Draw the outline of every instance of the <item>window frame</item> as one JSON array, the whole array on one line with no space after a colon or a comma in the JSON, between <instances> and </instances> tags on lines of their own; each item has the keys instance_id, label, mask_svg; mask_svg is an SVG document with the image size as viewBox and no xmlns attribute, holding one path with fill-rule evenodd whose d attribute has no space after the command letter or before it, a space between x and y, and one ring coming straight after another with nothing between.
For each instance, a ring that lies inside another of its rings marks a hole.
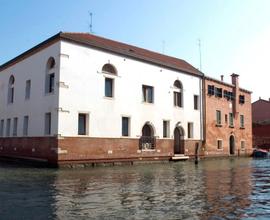
<instances>
[{"instance_id":1,"label":"window frame","mask_svg":"<svg viewBox=\"0 0 270 220\"><path fill-rule=\"evenodd\" d=\"M89 136L89 117L90 117L88 112L78 112L78 116L77 125L78 126L77 133L78 136ZM80 133L80 114L82 117L82 114L85 118L84 123L84 132L82 133Z\"/></svg>"},{"instance_id":2,"label":"window frame","mask_svg":"<svg viewBox=\"0 0 270 220\"><path fill-rule=\"evenodd\" d=\"M194 95L194 110L199 110L199 95Z\"/></svg>"},{"instance_id":3,"label":"window frame","mask_svg":"<svg viewBox=\"0 0 270 220\"><path fill-rule=\"evenodd\" d=\"M145 103L154 104L154 87L152 86L147 85L143 84L142 86L142 90L143 102Z\"/></svg>"},{"instance_id":4,"label":"window frame","mask_svg":"<svg viewBox=\"0 0 270 220\"><path fill-rule=\"evenodd\" d=\"M194 138L194 123L192 122L188 122L187 126L187 130L188 134L187 133L187 138L191 139Z\"/></svg>"},{"instance_id":5,"label":"window frame","mask_svg":"<svg viewBox=\"0 0 270 220\"><path fill-rule=\"evenodd\" d=\"M170 120L163 120L163 138L170 138Z\"/></svg>"},{"instance_id":6,"label":"window frame","mask_svg":"<svg viewBox=\"0 0 270 220\"><path fill-rule=\"evenodd\" d=\"M240 115L240 128L243 129L245 128L244 117L244 115Z\"/></svg>"},{"instance_id":7,"label":"window frame","mask_svg":"<svg viewBox=\"0 0 270 220\"><path fill-rule=\"evenodd\" d=\"M18 134L18 117L14 117L13 119L13 123L12 136L16 137Z\"/></svg>"},{"instance_id":8,"label":"window frame","mask_svg":"<svg viewBox=\"0 0 270 220\"><path fill-rule=\"evenodd\" d=\"M216 126L222 126L222 114L221 110L216 110Z\"/></svg>"},{"instance_id":9,"label":"window frame","mask_svg":"<svg viewBox=\"0 0 270 220\"><path fill-rule=\"evenodd\" d=\"M25 115L23 121L23 136L28 136L29 134L29 116L27 115Z\"/></svg>"},{"instance_id":10,"label":"window frame","mask_svg":"<svg viewBox=\"0 0 270 220\"><path fill-rule=\"evenodd\" d=\"M229 127L233 128L234 126L234 117L232 112L230 112L229 115Z\"/></svg>"},{"instance_id":11,"label":"window frame","mask_svg":"<svg viewBox=\"0 0 270 220\"><path fill-rule=\"evenodd\" d=\"M5 120L3 119L1 119L0 124L0 137L4 137L4 133L5 129L4 131L5 125Z\"/></svg>"},{"instance_id":12,"label":"window frame","mask_svg":"<svg viewBox=\"0 0 270 220\"><path fill-rule=\"evenodd\" d=\"M122 116L121 119L121 131L122 137L130 137L130 117L128 116ZM124 126L124 120L127 119L127 124L128 125ZM127 128L127 131L124 130L124 128Z\"/></svg>"},{"instance_id":13,"label":"window frame","mask_svg":"<svg viewBox=\"0 0 270 220\"><path fill-rule=\"evenodd\" d=\"M104 82L104 97L109 98L114 98L114 86L115 82L114 84L115 79L110 77L105 77ZM108 95L107 84L108 86L107 82L110 82L110 90Z\"/></svg>"},{"instance_id":14,"label":"window frame","mask_svg":"<svg viewBox=\"0 0 270 220\"><path fill-rule=\"evenodd\" d=\"M29 100L31 96L31 80L29 79L30 80L26 80L25 91L25 100Z\"/></svg>"},{"instance_id":15,"label":"window frame","mask_svg":"<svg viewBox=\"0 0 270 220\"><path fill-rule=\"evenodd\" d=\"M223 150L223 140L221 139L217 139L217 150ZM221 147L220 148L220 146L221 146Z\"/></svg>"}]
</instances>

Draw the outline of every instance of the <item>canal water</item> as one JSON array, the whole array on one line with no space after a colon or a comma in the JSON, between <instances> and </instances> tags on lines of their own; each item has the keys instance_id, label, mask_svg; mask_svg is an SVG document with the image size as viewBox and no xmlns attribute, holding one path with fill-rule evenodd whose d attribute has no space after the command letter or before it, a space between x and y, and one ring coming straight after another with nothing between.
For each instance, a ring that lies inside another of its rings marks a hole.
<instances>
[{"instance_id":1,"label":"canal water","mask_svg":"<svg viewBox=\"0 0 270 220\"><path fill-rule=\"evenodd\" d=\"M253 160L249 158L237 158L233 159L217 159L201 161L197 167L193 162L183 162L159 164L143 164L131 166L102 167L79 169L62 169L58 170L52 169L21 167L14 165L0 164L0 219L22 219L26 220L33 219L270 219L270 160Z\"/></svg>"}]
</instances>

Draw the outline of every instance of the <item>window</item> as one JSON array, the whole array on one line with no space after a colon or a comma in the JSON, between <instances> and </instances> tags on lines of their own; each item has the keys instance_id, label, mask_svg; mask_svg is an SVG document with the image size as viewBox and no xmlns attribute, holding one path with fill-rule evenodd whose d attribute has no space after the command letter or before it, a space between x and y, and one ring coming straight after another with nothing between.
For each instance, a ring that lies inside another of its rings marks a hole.
<instances>
[{"instance_id":1,"label":"window","mask_svg":"<svg viewBox=\"0 0 270 220\"><path fill-rule=\"evenodd\" d=\"M194 109L197 110L199 109L199 96L198 95L194 95Z\"/></svg>"},{"instance_id":2,"label":"window","mask_svg":"<svg viewBox=\"0 0 270 220\"><path fill-rule=\"evenodd\" d=\"M225 123L228 123L228 116L229 115L225 114Z\"/></svg>"},{"instance_id":3,"label":"window","mask_svg":"<svg viewBox=\"0 0 270 220\"><path fill-rule=\"evenodd\" d=\"M13 103L14 101L14 87L15 79L13 75L12 76L11 75L9 79L8 92L8 103Z\"/></svg>"},{"instance_id":4,"label":"window","mask_svg":"<svg viewBox=\"0 0 270 220\"><path fill-rule=\"evenodd\" d=\"M13 134L12 132L13 136L17 136L17 130L18 122L18 118L16 117L14 118L13 119Z\"/></svg>"},{"instance_id":5,"label":"window","mask_svg":"<svg viewBox=\"0 0 270 220\"><path fill-rule=\"evenodd\" d=\"M3 137L4 135L4 120L2 119L0 123L0 136Z\"/></svg>"},{"instance_id":6,"label":"window","mask_svg":"<svg viewBox=\"0 0 270 220\"><path fill-rule=\"evenodd\" d=\"M244 128L244 115L240 115L240 128Z\"/></svg>"},{"instance_id":7,"label":"window","mask_svg":"<svg viewBox=\"0 0 270 220\"><path fill-rule=\"evenodd\" d=\"M234 93L226 90L224 90L224 94L223 97L227 99L229 101L234 100L235 96Z\"/></svg>"},{"instance_id":8,"label":"window","mask_svg":"<svg viewBox=\"0 0 270 220\"><path fill-rule=\"evenodd\" d=\"M6 132L6 137L9 137L10 135L11 119L7 119Z\"/></svg>"},{"instance_id":9,"label":"window","mask_svg":"<svg viewBox=\"0 0 270 220\"><path fill-rule=\"evenodd\" d=\"M106 74L108 74L117 75L117 71L115 67L111 64L105 64L102 68L102 72Z\"/></svg>"},{"instance_id":10,"label":"window","mask_svg":"<svg viewBox=\"0 0 270 220\"><path fill-rule=\"evenodd\" d=\"M215 89L214 85L208 85L208 95L214 95L215 93Z\"/></svg>"},{"instance_id":11,"label":"window","mask_svg":"<svg viewBox=\"0 0 270 220\"><path fill-rule=\"evenodd\" d=\"M78 135L87 135L88 133L88 114L80 113L79 112L78 119Z\"/></svg>"},{"instance_id":12,"label":"window","mask_svg":"<svg viewBox=\"0 0 270 220\"><path fill-rule=\"evenodd\" d=\"M216 110L216 125L221 125L221 111L220 110Z\"/></svg>"},{"instance_id":13,"label":"window","mask_svg":"<svg viewBox=\"0 0 270 220\"><path fill-rule=\"evenodd\" d=\"M51 113L49 112L47 113L45 113L45 125L44 123L45 127L44 125L44 131L45 135L50 135L51 133Z\"/></svg>"},{"instance_id":14,"label":"window","mask_svg":"<svg viewBox=\"0 0 270 220\"><path fill-rule=\"evenodd\" d=\"M189 122L188 125L188 138L193 138L193 123Z\"/></svg>"},{"instance_id":15,"label":"window","mask_svg":"<svg viewBox=\"0 0 270 220\"><path fill-rule=\"evenodd\" d=\"M122 136L129 136L130 135L129 130L129 126L130 118L128 117L122 117Z\"/></svg>"},{"instance_id":16,"label":"window","mask_svg":"<svg viewBox=\"0 0 270 220\"><path fill-rule=\"evenodd\" d=\"M234 127L233 114L234 113L229 113L229 125L230 127Z\"/></svg>"},{"instance_id":17,"label":"window","mask_svg":"<svg viewBox=\"0 0 270 220\"><path fill-rule=\"evenodd\" d=\"M217 149L220 150L223 148L222 144L222 140L217 140Z\"/></svg>"},{"instance_id":18,"label":"window","mask_svg":"<svg viewBox=\"0 0 270 220\"><path fill-rule=\"evenodd\" d=\"M240 104L244 104L245 102L245 96L243 95L239 95L239 102Z\"/></svg>"},{"instance_id":19,"label":"window","mask_svg":"<svg viewBox=\"0 0 270 220\"><path fill-rule=\"evenodd\" d=\"M215 96L218 97L222 98L222 88L215 88Z\"/></svg>"},{"instance_id":20,"label":"window","mask_svg":"<svg viewBox=\"0 0 270 220\"><path fill-rule=\"evenodd\" d=\"M164 120L163 123L163 138L169 138L170 134L169 133L169 129L170 125L169 121Z\"/></svg>"},{"instance_id":21,"label":"window","mask_svg":"<svg viewBox=\"0 0 270 220\"><path fill-rule=\"evenodd\" d=\"M114 79L110 78L105 78L105 96L108 97L113 97L113 91Z\"/></svg>"},{"instance_id":22,"label":"window","mask_svg":"<svg viewBox=\"0 0 270 220\"><path fill-rule=\"evenodd\" d=\"M149 103L153 103L154 101L154 88L151 86L144 85L142 86L143 96L143 101Z\"/></svg>"},{"instance_id":23,"label":"window","mask_svg":"<svg viewBox=\"0 0 270 220\"><path fill-rule=\"evenodd\" d=\"M25 93L25 100L31 99L30 98L31 84L31 80L27 80L26 82Z\"/></svg>"},{"instance_id":24,"label":"window","mask_svg":"<svg viewBox=\"0 0 270 220\"><path fill-rule=\"evenodd\" d=\"M183 88L182 83L178 80L177 79L174 83L174 106L181 107L183 107Z\"/></svg>"},{"instance_id":25,"label":"window","mask_svg":"<svg viewBox=\"0 0 270 220\"><path fill-rule=\"evenodd\" d=\"M244 150L245 148L245 141L241 141L241 149Z\"/></svg>"},{"instance_id":26,"label":"window","mask_svg":"<svg viewBox=\"0 0 270 220\"><path fill-rule=\"evenodd\" d=\"M54 91L55 85L55 61L53 57L49 58L49 59L47 63L46 75L45 84L45 92L46 94L51 93L55 92Z\"/></svg>"},{"instance_id":27,"label":"window","mask_svg":"<svg viewBox=\"0 0 270 220\"><path fill-rule=\"evenodd\" d=\"M29 117L28 116L24 116L23 125L23 136L28 136L28 128L29 124L28 126L29 122Z\"/></svg>"}]
</instances>

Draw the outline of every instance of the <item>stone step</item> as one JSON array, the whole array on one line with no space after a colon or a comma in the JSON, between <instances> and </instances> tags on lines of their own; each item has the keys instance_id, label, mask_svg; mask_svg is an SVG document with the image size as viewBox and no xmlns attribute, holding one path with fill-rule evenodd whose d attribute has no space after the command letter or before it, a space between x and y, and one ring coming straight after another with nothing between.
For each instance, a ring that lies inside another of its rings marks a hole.
<instances>
[{"instance_id":1,"label":"stone step","mask_svg":"<svg viewBox=\"0 0 270 220\"><path fill-rule=\"evenodd\" d=\"M185 156L184 154L176 154L170 159L174 161L181 160L188 160L189 158L189 156Z\"/></svg>"}]
</instances>

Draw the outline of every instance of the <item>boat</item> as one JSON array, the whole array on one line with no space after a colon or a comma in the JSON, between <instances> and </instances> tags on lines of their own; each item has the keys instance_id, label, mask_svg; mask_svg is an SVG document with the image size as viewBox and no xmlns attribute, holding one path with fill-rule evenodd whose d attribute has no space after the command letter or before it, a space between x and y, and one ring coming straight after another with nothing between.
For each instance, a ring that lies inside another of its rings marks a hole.
<instances>
[{"instance_id":1,"label":"boat","mask_svg":"<svg viewBox=\"0 0 270 220\"><path fill-rule=\"evenodd\" d=\"M254 149L252 155L252 157L257 158L265 158L270 156L269 152L267 150L261 149Z\"/></svg>"}]
</instances>

